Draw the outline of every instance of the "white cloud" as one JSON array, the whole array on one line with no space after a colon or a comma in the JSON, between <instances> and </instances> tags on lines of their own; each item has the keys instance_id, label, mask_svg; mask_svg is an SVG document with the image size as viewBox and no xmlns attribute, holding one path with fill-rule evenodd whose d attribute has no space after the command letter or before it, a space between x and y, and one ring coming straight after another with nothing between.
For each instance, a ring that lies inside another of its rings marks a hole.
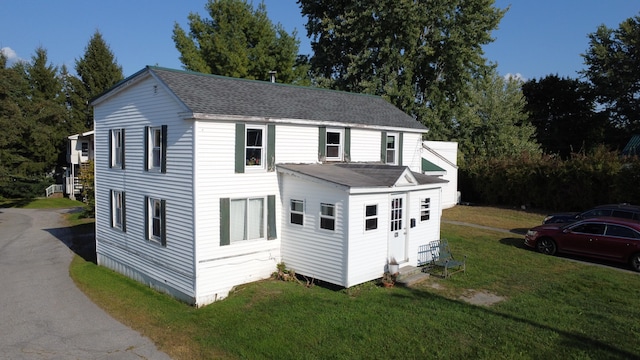
<instances>
[{"instance_id":1,"label":"white cloud","mask_svg":"<svg viewBox=\"0 0 640 360\"><path fill-rule=\"evenodd\" d=\"M511 79L518 81L526 82L528 80L521 75L523 74L517 73L515 74L507 73L504 77L507 81Z\"/></svg>"},{"instance_id":2,"label":"white cloud","mask_svg":"<svg viewBox=\"0 0 640 360\"><path fill-rule=\"evenodd\" d=\"M4 47L0 49L0 53L2 53L7 59L7 63L10 64L17 63L15 62L21 61L16 52L12 49L8 47Z\"/></svg>"}]
</instances>

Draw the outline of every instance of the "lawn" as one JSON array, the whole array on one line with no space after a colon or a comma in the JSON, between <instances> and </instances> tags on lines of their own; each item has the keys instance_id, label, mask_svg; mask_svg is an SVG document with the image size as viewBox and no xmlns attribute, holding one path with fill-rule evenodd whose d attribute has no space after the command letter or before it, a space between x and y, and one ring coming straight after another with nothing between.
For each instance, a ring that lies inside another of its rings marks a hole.
<instances>
[{"instance_id":1,"label":"lawn","mask_svg":"<svg viewBox=\"0 0 640 360\"><path fill-rule=\"evenodd\" d=\"M41 209L62 208L83 207L85 204L79 201L72 200L68 198L38 198L34 199L4 199L0 200L0 208L10 208L17 207L29 209Z\"/></svg>"},{"instance_id":2,"label":"lawn","mask_svg":"<svg viewBox=\"0 0 640 360\"><path fill-rule=\"evenodd\" d=\"M640 321L640 276L617 266L595 266L560 257L544 256L523 248L521 236L444 223L441 237L449 239L454 255L467 255L467 274L457 274L447 280L433 277L412 288L381 288L370 282L345 291L319 286L306 287L296 283L268 280L241 286L226 299L199 309L181 303L117 274L76 257L70 268L71 275L82 290L100 306L120 321L147 336L174 359L353 359L428 358L451 359L471 358L484 359L621 359L640 358ZM443 213L446 220L473 221L483 225L508 229L530 227L541 222L540 214L504 209L472 207L456 207ZM490 305L475 305L463 300L475 294L493 295L503 300Z\"/></svg>"}]
</instances>

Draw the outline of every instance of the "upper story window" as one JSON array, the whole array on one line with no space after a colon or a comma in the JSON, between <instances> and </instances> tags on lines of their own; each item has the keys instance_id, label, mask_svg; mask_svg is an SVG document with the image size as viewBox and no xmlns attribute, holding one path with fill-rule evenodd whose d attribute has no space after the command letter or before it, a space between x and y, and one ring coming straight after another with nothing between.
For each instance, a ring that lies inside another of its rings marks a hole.
<instances>
[{"instance_id":1,"label":"upper story window","mask_svg":"<svg viewBox=\"0 0 640 360\"><path fill-rule=\"evenodd\" d=\"M386 137L385 146L385 163L393 165L398 165L398 151L399 153L398 144L398 133L387 133Z\"/></svg>"},{"instance_id":2,"label":"upper story window","mask_svg":"<svg viewBox=\"0 0 640 360\"><path fill-rule=\"evenodd\" d=\"M115 129L111 131L110 154L110 166L114 168L125 168L125 159L124 154L125 150L124 143L125 129Z\"/></svg>"},{"instance_id":3,"label":"upper story window","mask_svg":"<svg viewBox=\"0 0 640 360\"><path fill-rule=\"evenodd\" d=\"M330 129L328 128L326 132L326 161L342 161L343 157L344 129Z\"/></svg>"},{"instance_id":4,"label":"upper story window","mask_svg":"<svg viewBox=\"0 0 640 360\"><path fill-rule=\"evenodd\" d=\"M265 171L275 171L275 151L276 129L275 124L259 125L255 125L240 123L236 123L235 136L235 173L243 173L246 171L260 170Z\"/></svg>"},{"instance_id":5,"label":"upper story window","mask_svg":"<svg viewBox=\"0 0 640 360\"><path fill-rule=\"evenodd\" d=\"M147 153L146 162L146 170L151 171L156 171L164 173L166 172L166 162L167 140L167 125L156 127L146 127L146 155Z\"/></svg>"},{"instance_id":6,"label":"upper story window","mask_svg":"<svg viewBox=\"0 0 640 360\"><path fill-rule=\"evenodd\" d=\"M264 167L265 147L264 149L265 142L264 136L265 130L264 126L246 126L245 157L245 165L248 169L253 167L263 169Z\"/></svg>"},{"instance_id":7,"label":"upper story window","mask_svg":"<svg viewBox=\"0 0 640 360\"><path fill-rule=\"evenodd\" d=\"M89 143L87 142L81 142L81 153L83 157L88 157L89 155Z\"/></svg>"}]
</instances>

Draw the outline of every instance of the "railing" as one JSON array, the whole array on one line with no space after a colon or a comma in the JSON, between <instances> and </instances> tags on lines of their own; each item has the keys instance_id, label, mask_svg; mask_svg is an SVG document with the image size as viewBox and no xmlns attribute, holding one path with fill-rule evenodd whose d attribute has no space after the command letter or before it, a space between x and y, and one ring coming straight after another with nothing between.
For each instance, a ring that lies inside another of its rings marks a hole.
<instances>
[{"instance_id":1,"label":"railing","mask_svg":"<svg viewBox=\"0 0 640 360\"><path fill-rule=\"evenodd\" d=\"M61 184L53 184L55 185L50 185L50 186L46 188L46 197L50 197L52 194L57 193L62 193L63 191L63 185Z\"/></svg>"}]
</instances>

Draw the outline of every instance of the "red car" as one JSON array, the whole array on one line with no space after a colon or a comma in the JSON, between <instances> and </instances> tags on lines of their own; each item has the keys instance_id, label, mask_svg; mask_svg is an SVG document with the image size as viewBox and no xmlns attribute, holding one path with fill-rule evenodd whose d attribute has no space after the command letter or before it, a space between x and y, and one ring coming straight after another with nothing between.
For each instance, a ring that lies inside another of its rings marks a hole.
<instances>
[{"instance_id":1,"label":"red car","mask_svg":"<svg viewBox=\"0 0 640 360\"><path fill-rule=\"evenodd\" d=\"M568 224L545 224L530 229L525 236L524 244L544 254L553 255L557 252L577 255L629 264L633 270L640 272L640 222L631 220L607 217L599 217L582 220Z\"/></svg>"}]
</instances>

